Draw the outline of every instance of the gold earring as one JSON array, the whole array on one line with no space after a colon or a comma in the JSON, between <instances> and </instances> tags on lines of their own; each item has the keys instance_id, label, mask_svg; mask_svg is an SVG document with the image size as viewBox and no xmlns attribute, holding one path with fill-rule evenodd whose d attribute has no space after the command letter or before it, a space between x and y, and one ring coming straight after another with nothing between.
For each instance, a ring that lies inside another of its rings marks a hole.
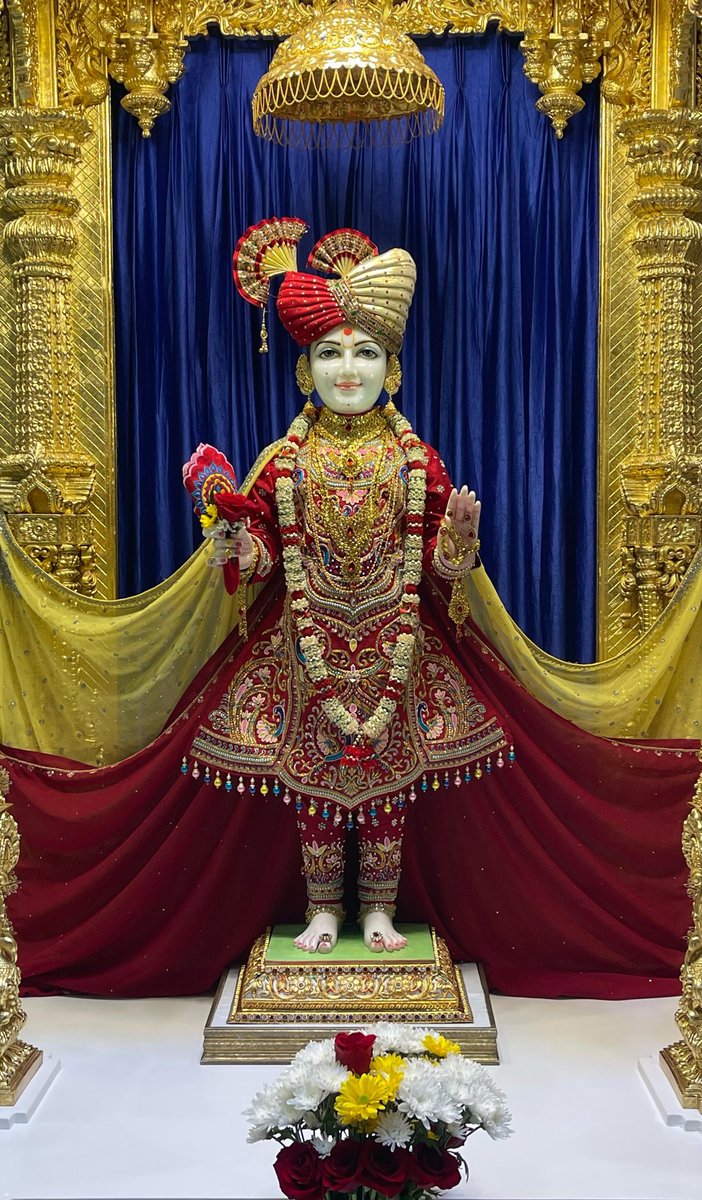
<instances>
[{"instance_id":1,"label":"gold earring","mask_svg":"<svg viewBox=\"0 0 702 1200\"><path fill-rule=\"evenodd\" d=\"M392 398L400 389L402 381L402 369L397 355L393 353L388 357L384 386L388 396Z\"/></svg>"},{"instance_id":2,"label":"gold earring","mask_svg":"<svg viewBox=\"0 0 702 1200\"><path fill-rule=\"evenodd\" d=\"M296 366L296 381L299 389L308 400L314 390L314 384L307 355L303 353L299 357Z\"/></svg>"}]
</instances>

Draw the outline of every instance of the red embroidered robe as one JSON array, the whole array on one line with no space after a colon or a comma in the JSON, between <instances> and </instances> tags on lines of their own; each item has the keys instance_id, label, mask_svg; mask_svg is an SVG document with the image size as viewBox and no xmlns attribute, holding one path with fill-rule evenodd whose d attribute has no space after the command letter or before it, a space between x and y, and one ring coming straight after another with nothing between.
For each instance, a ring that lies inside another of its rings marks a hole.
<instances>
[{"instance_id":1,"label":"red embroidered robe","mask_svg":"<svg viewBox=\"0 0 702 1200\"><path fill-rule=\"evenodd\" d=\"M480 771L502 769L510 736L484 698L468 682L443 633L420 605L420 627L404 700L375 744L371 765L339 766L348 739L324 712L309 684L287 597L254 631L227 685L191 746L200 771L206 766L240 788L260 784L352 808L391 794L403 794L418 780L422 789L459 785L480 762ZM404 529L408 482L407 459L379 410L345 419L325 409L299 452L294 480L296 510L305 536L302 551L307 596L325 659L332 672L339 700L362 722L373 713L387 684L400 614ZM272 460L262 471L250 494L258 509L250 528L261 553L255 579L266 579L281 559L275 492L277 469ZM432 573L438 528L452 488L445 468L436 451L427 446L424 573ZM344 544L353 541L351 554Z\"/></svg>"}]
</instances>

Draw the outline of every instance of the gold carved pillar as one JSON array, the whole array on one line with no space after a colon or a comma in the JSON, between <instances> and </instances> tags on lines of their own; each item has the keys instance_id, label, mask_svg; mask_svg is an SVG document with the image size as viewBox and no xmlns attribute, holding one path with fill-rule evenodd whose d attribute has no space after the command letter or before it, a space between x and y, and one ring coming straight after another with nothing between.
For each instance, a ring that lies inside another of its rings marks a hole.
<instances>
[{"instance_id":1,"label":"gold carved pillar","mask_svg":"<svg viewBox=\"0 0 702 1200\"><path fill-rule=\"evenodd\" d=\"M702 775L696 787L691 810L686 820L683 833L683 850L689 869L688 891L692 899L693 926L689 933L687 950L681 975L683 992L675 1018L683 1039L661 1051L661 1065L674 1086L683 1107L702 1111Z\"/></svg>"},{"instance_id":2,"label":"gold carved pillar","mask_svg":"<svg viewBox=\"0 0 702 1200\"><path fill-rule=\"evenodd\" d=\"M95 589L90 518L86 513L95 475L94 463L76 448L75 431L77 396L76 368L73 341L72 296L73 259L77 241L75 218L79 206L71 186L89 126L82 116L58 109L29 106L0 110L0 156L5 178L2 206L4 219L3 253L11 268L16 298L15 333L16 347L14 452L0 459L0 505L8 511L14 535L37 562L66 586L90 595Z\"/></svg>"},{"instance_id":3,"label":"gold carved pillar","mask_svg":"<svg viewBox=\"0 0 702 1200\"><path fill-rule=\"evenodd\" d=\"M11 1106L15 1104L22 1090L41 1065L43 1052L18 1039L27 1017L21 1007L19 994L20 974L17 964L17 947L12 926L7 915L5 900L17 887L14 869L19 857L19 833L6 798L9 787L9 779L6 770L0 766L0 1106Z\"/></svg>"},{"instance_id":4,"label":"gold carved pillar","mask_svg":"<svg viewBox=\"0 0 702 1200\"><path fill-rule=\"evenodd\" d=\"M696 387L693 345L693 316L702 231L702 111L684 108L647 111L624 119L619 126L638 187L630 206L635 218L633 238L639 284L639 374L635 446L622 466L621 479L626 510L623 585L628 605L626 620L640 633L649 628L675 592L701 539L702 519L702 416Z\"/></svg>"}]
</instances>

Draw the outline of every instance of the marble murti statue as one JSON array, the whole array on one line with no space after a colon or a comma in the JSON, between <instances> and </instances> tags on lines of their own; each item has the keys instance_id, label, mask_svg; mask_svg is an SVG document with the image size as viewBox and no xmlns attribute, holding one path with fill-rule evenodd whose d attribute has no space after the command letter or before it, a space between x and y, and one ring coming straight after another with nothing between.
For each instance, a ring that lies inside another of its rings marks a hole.
<instances>
[{"instance_id":1,"label":"marble murti statue","mask_svg":"<svg viewBox=\"0 0 702 1200\"><path fill-rule=\"evenodd\" d=\"M393 926L405 819L418 792L464 783L507 766L515 756L508 729L467 676L450 619L439 629L423 607L422 590L431 577L455 585L450 611L458 623L463 619L460 580L476 564L480 504L472 490L453 488L437 452L421 442L391 400L402 378L398 358L415 285L416 267L408 252L396 248L381 254L369 239L354 229L340 229L319 240L307 262L319 275L295 270L295 248L306 227L298 220L272 219L251 228L241 238L234 256L235 282L245 299L265 307L272 274L286 272L276 300L280 320L302 348L296 378L308 401L282 441L268 455L249 493L252 509L245 525L215 527L215 562L237 559L245 582L267 581L282 566L285 584L282 600L258 623L232 665L225 690L191 745L196 770L226 772L229 785L280 795L297 817L308 896L307 924L295 944L306 951L328 952L336 942L342 912L345 836L355 826L359 841L358 902L365 943L373 950L396 950L407 943ZM322 403L318 408L309 399L314 389Z\"/></svg>"}]
</instances>

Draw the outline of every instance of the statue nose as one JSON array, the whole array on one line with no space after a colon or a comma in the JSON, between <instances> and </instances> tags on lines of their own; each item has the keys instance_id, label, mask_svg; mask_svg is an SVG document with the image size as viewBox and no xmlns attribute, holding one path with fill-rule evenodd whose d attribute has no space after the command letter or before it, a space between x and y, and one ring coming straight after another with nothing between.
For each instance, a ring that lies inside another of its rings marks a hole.
<instances>
[{"instance_id":1,"label":"statue nose","mask_svg":"<svg viewBox=\"0 0 702 1200\"><path fill-rule=\"evenodd\" d=\"M358 378L358 373L351 349L345 351L343 357L339 373L339 378L344 380L349 379L354 379Z\"/></svg>"}]
</instances>

